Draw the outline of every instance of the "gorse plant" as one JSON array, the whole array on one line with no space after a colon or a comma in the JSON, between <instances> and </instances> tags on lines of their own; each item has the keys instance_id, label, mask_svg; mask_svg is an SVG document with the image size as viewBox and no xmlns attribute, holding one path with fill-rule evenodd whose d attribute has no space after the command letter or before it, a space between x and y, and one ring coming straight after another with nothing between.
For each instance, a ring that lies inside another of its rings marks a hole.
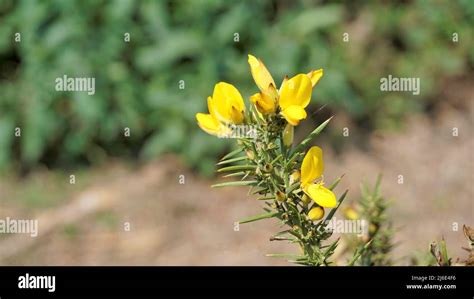
<instances>
[{"instance_id":1,"label":"gorse plant","mask_svg":"<svg viewBox=\"0 0 474 299\"><path fill-rule=\"evenodd\" d=\"M392 240L395 232L386 210L390 205L382 195L380 188L382 176L380 174L372 191L366 183L361 184L361 199L352 207L346 207L344 210L345 217L350 220L361 220L365 221L368 228L366 234L361 237L354 237L349 241L355 249L353 258L349 264L353 263L362 266L387 266L393 264L390 254L394 246Z\"/></svg>"},{"instance_id":2,"label":"gorse plant","mask_svg":"<svg viewBox=\"0 0 474 299\"><path fill-rule=\"evenodd\" d=\"M250 193L258 195L258 200L265 201L264 213L239 222L246 223L269 218L277 218L286 228L272 236L270 240L285 240L300 245L301 255L274 254L269 256L285 257L293 262L306 265L328 265L339 240L329 241L332 233L327 228L327 224L348 192L343 192L338 201L333 191L341 177L326 188L323 174L324 168L322 148L315 146L308 149L310 143L326 126L331 119L326 120L313 131L300 143L294 146L293 141L294 127L307 117L306 108L311 100L312 90L324 74L322 69L311 71L306 74L299 74L291 78L284 77L281 87L277 89L273 78L263 63L250 54L248 60L253 78L260 91L250 97L250 104L247 110L240 92L232 85L222 82L215 85L213 95L207 99L209 114L198 113L196 117L198 124L205 132L220 137L237 138L239 148L223 157L218 164L221 168L217 172L228 173L225 177L239 177L239 181L225 182L212 187L239 186L251 186ZM250 129L251 134L238 134L242 126ZM330 209L324 221L325 209Z\"/></svg>"}]
</instances>

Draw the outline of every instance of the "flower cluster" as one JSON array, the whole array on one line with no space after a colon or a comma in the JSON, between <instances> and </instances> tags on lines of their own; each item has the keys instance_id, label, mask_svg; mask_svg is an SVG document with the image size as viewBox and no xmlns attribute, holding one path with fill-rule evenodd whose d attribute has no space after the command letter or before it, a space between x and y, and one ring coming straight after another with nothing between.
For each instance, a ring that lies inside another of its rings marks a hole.
<instances>
[{"instance_id":1,"label":"flower cluster","mask_svg":"<svg viewBox=\"0 0 474 299\"><path fill-rule=\"evenodd\" d=\"M244 136L238 139L238 149L225 156L218 164L221 168L217 172L230 172L225 177L240 177L240 181L224 182L213 187L234 186L251 186L253 194L259 195L258 199L266 202L265 213L240 222L245 223L268 218L276 218L291 228L273 236L272 240L288 240L299 244L303 254L291 259L299 264L321 265L328 264L328 259L337 245L337 241L329 246L322 245L322 241L327 240L332 234L325 229L325 221L320 221L325 215L325 208L332 209L325 220L330 219L345 196L346 192L337 200L333 190L341 179L339 178L330 187L325 187L323 176L324 166L322 149L316 145L308 149L312 140L320 133L330 120L326 120L297 145L293 144L294 127L307 117L306 109L311 101L312 91L323 75L322 69L299 74L291 78L285 77L279 89L270 73L261 60L249 54L248 61L251 73L259 91L250 97L248 110L246 109L242 95L233 85L223 82L216 84L212 96L207 99L209 114L197 113L196 117L198 124L206 133L221 137L230 135L237 124L255 127L256 137L251 139Z\"/></svg>"}]
</instances>

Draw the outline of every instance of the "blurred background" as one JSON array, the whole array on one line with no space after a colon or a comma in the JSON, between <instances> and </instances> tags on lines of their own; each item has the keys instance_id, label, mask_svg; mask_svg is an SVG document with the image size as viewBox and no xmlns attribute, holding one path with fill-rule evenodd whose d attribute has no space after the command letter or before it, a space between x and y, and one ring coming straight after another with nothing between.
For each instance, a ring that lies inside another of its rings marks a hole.
<instances>
[{"instance_id":1,"label":"blurred background","mask_svg":"<svg viewBox=\"0 0 474 299\"><path fill-rule=\"evenodd\" d=\"M445 238L454 256L463 257L462 224L473 225L474 167L473 141L474 55L474 4L471 0L448 1L223 1L214 0L192 1L23 1L1 0L0 8L0 218L39 219L39 236L35 238L17 235L0 234L0 265L112 264L163 265L286 265L285 261L264 257L265 253L296 251L293 246L267 240L278 227L270 221L243 226L235 232L234 221L260 212L260 204L247 195L245 188L211 189L210 184L222 180L214 175L216 161L233 147L233 140L218 139L202 132L195 123L195 112L206 112L206 99L218 81L233 83L246 99L257 91L247 65L247 54L251 53L264 61L278 85L283 77L324 67L325 74L313 93L310 116L296 131L297 141L332 114L335 118L316 142L325 149L328 181L346 173L341 189L350 188L348 204L360 196L359 185L363 180L372 184L379 173L385 175L381 190L392 203L390 212L395 226L399 229L394 256L397 264L425 263L430 241ZM64 75L71 77L96 77L95 94L91 96L84 92L59 92L55 90L55 79ZM389 76L420 78L422 92L381 92L379 79ZM15 128L21 128L21 137L15 136ZM454 222L459 224L459 232L453 229ZM21 41L15 40L16 33L21 33ZM342 135L346 127L350 136Z\"/></svg>"}]
</instances>

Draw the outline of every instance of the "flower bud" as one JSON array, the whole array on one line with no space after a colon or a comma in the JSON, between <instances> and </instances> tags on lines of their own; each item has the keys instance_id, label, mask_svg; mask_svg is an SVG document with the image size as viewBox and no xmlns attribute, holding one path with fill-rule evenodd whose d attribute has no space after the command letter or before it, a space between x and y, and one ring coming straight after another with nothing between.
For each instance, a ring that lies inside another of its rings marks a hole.
<instances>
[{"instance_id":1,"label":"flower bud","mask_svg":"<svg viewBox=\"0 0 474 299\"><path fill-rule=\"evenodd\" d=\"M299 180L301 175L299 170L297 170L293 172L290 176L290 181L289 179L290 184L292 184L298 181Z\"/></svg>"},{"instance_id":2,"label":"flower bud","mask_svg":"<svg viewBox=\"0 0 474 299\"><path fill-rule=\"evenodd\" d=\"M275 196L278 201L283 202L286 200L286 195L285 193L281 191L277 191Z\"/></svg>"},{"instance_id":3,"label":"flower bud","mask_svg":"<svg viewBox=\"0 0 474 299\"><path fill-rule=\"evenodd\" d=\"M306 205L307 205L309 204L311 200L310 197L305 194L301 197L301 201Z\"/></svg>"},{"instance_id":4,"label":"flower bud","mask_svg":"<svg viewBox=\"0 0 474 299\"><path fill-rule=\"evenodd\" d=\"M313 220L311 221L316 221L322 219L324 215L324 210L322 207L318 206L316 207L311 209L308 214L309 219Z\"/></svg>"},{"instance_id":5,"label":"flower bud","mask_svg":"<svg viewBox=\"0 0 474 299\"><path fill-rule=\"evenodd\" d=\"M287 124L283 132L283 144L287 147L291 147L293 143L294 132L294 128L292 125L288 124Z\"/></svg>"},{"instance_id":6,"label":"flower bud","mask_svg":"<svg viewBox=\"0 0 474 299\"><path fill-rule=\"evenodd\" d=\"M264 172L269 173L273 170L273 166L269 163L268 163L264 165L263 170Z\"/></svg>"},{"instance_id":7,"label":"flower bud","mask_svg":"<svg viewBox=\"0 0 474 299\"><path fill-rule=\"evenodd\" d=\"M373 224L375 223L370 223L369 228L369 232L372 234L376 232L378 228L377 225Z\"/></svg>"},{"instance_id":8,"label":"flower bud","mask_svg":"<svg viewBox=\"0 0 474 299\"><path fill-rule=\"evenodd\" d=\"M255 153L253 151L249 150L247 150L246 153L248 159L250 160L254 160L255 158Z\"/></svg>"},{"instance_id":9,"label":"flower bud","mask_svg":"<svg viewBox=\"0 0 474 299\"><path fill-rule=\"evenodd\" d=\"M345 207L343 211L345 217L350 220L355 220L359 219L359 216L357 212L351 207Z\"/></svg>"}]
</instances>

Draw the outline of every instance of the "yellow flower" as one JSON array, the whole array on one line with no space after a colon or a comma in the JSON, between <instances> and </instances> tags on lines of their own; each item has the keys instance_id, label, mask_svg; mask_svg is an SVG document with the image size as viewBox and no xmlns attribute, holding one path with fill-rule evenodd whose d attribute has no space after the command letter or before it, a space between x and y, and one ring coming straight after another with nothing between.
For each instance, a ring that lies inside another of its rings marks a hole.
<instances>
[{"instance_id":1,"label":"yellow flower","mask_svg":"<svg viewBox=\"0 0 474 299\"><path fill-rule=\"evenodd\" d=\"M245 107L243 99L239 91L232 85L224 82L223 82L221 82L217 84L216 83L212 97L208 97L208 106L209 114L199 113L195 114L199 127L209 134L217 136L225 136L231 132L227 125L232 124L241 124L244 119L244 115Z\"/></svg>"},{"instance_id":2,"label":"yellow flower","mask_svg":"<svg viewBox=\"0 0 474 299\"><path fill-rule=\"evenodd\" d=\"M239 124L243 123L245 107L243 99L239 91L232 85L224 82L219 82L221 83L216 84L214 90L213 95L211 99L211 105L215 112L216 117L223 123Z\"/></svg>"},{"instance_id":3,"label":"yellow flower","mask_svg":"<svg viewBox=\"0 0 474 299\"><path fill-rule=\"evenodd\" d=\"M311 79L306 74L299 74L283 83L280 92L279 105L281 109L281 113L286 120L292 125L294 126L298 125L301 120L305 119L307 115L305 109L308 105L311 99L312 87Z\"/></svg>"},{"instance_id":4,"label":"yellow flower","mask_svg":"<svg viewBox=\"0 0 474 299\"><path fill-rule=\"evenodd\" d=\"M313 208L309 211L308 216L312 221L316 221L322 219L325 213L323 208L319 206Z\"/></svg>"},{"instance_id":5,"label":"yellow flower","mask_svg":"<svg viewBox=\"0 0 474 299\"><path fill-rule=\"evenodd\" d=\"M332 208L337 205L337 201L335 196L333 192L325 187L323 182L314 183L314 181L321 177L323 173L324 169L324 165L322 155L322 151L320 147L315 146L310 148L303 160L301 168L301 186L304 192L314 201L321 207Z\"/></svg>"},{"instance_id":6,"label":"yellow flower","mask_svg":"<svg viewBox=\"0 0 474 299\"><path fill-rule=\"evenodd\" d=\"M324 164L322 156L322 149L319 147L313 145L307 153L304 158L301 167L301 177L302 175L301 184L303 188L304 188L311 184L318 178L322 176L324 169Z\"/></svg>"},{"instance_id":7,"label":"yellow flower","mask_svg":"<svg viewBox=\"0 0 474 299\"><path fill-rule=\"evenodd\" d=\"M275 89L275 83L270 73L265 66L262 61L251 55L248 55L248 60L254 80L261 92L252 96L251 100L255 105L260 113L265 114L271 114L276 111L277 102L281 111L281 115L285 118L290 125L295 126L299 124L299 122L307 117L305 109L308 105L311 99L312 89L324 74L322 69L312 71L307 74L299 74L290 79L284 79L279 91Z\"/></svg>"}]
</instances>

